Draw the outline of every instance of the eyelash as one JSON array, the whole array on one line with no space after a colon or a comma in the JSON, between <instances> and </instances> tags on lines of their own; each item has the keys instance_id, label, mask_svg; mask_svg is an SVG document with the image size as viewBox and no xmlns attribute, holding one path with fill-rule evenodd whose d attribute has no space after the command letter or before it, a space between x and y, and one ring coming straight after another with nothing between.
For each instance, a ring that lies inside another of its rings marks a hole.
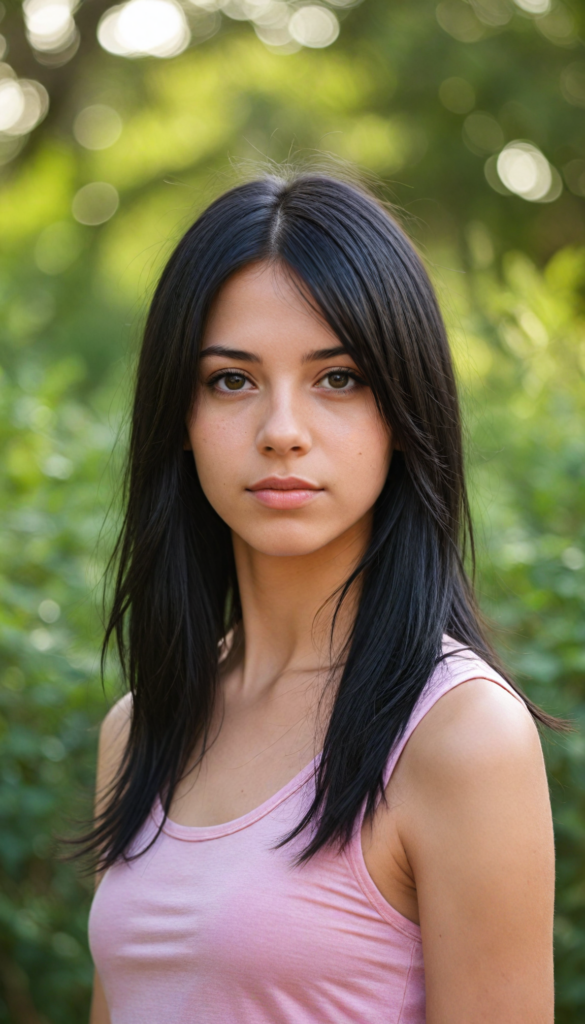
<instances>
[{"instance_id":1,"label":"eyelash","mask_svg":"<svg viewBox=\"0 0 585 1024\"><path fill-rule=\"evenodd\" d=\"M339 389L331 387L323 390L347 394L354 391L358 387L365 386L365 381L354 371L346 367L338 367L330 369L319 378L318 384L327 377L336 373L342 373L347 375L354 383L356 387ZM211 389L215 389L222 394L237 394L242 392L237 389L233 391L216 389L216 386L219 381L230 376L235 376L242 377L247 381L253 383L244 371L235 370L222 370L211 376L205 384Z\"/></svg>"}]
</instances>

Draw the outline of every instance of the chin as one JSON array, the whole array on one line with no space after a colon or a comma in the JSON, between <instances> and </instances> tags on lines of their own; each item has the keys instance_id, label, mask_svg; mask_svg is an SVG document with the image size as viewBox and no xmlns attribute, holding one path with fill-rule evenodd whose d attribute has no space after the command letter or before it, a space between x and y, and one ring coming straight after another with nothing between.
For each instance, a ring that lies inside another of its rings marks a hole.
<instances>
[{"instance_id":1,"label":"chin","mask_svg":"<svg viewBox=\"0 0 585 1024\"><path fill-rule=\"evenodd\" d=\"M302 529L296 529L289 523L283 524L274 529L264 529L256 534L255 530L246 536L239 535L249 547L261 554L274 557L300 557L312 554L323 548L336 539L336 535L323 535L312 530Z\"/></svg>"}]
</instances>

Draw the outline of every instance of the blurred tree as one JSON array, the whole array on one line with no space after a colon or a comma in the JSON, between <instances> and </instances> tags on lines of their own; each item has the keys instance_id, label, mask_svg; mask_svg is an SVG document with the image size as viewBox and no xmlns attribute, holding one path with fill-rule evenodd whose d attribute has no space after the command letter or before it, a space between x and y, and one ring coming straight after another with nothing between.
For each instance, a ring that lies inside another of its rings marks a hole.
<instances>
[{"instance_id":1,"label":"blurred tree","mask_svg":"<svg viewBox=\"0 0 585 1024\"><path fill-rule=\"evenodd\" d=\"M268 8L296 11L283 0L185 0L181 9L171 0L149 0L163 8L183 10L191 37L189 48L171 60L135 59L106 52L97 40L96 28L107 6L104 0L89 0L75 12L76 36L69 47L57 38L57 52L34 49L19 5L13 5L4 22L10 65L19 77L39 81L49 94L49 112L8 166L20 177L22 164L36 162L40 177L46 174L40 154L58 148L78 165L78 176L69 182L70 188L100 172L120 190L125 204L134 194L159 188L167 175L180 172L183 182L203 165L224 160L226 136L236 156L256 153L281 160L291 149L324 149L345 156L386 179L396 196L428 230L460 234L468 220L482 218L488 222L500 251L511 244L531 249L540 259L582 236L585 157L582 110L585 105L585 64L582 39L584 9L556 0L395 0L334 1L316 6L341 22L341 33L332 48L299 47L294 41L267 48L254 32L267 39ZM531 141L563 175L539 204L511 199L495 168L495 154L517 139ZM112 149L87 151L75 140L76 117L86 106L113 106L126 126ZM146 148L156 159L127 161L131 144L137 156ZM28 0L26 20L34 27L31 16L44 0ZM11 128L3 143L17 145ZM117 41L118 54L133 41ZM218 131L210 134L209 125L218 117Z\"/></svg>"},{"instance_id":2,"label":"blurred tree","mask_svg":"<svg viewBox=\"0 0 585 1024\"><path fill-rule=\"evenodd\" d=\"M151 286L171 244L211 197L259 162L311 159L324 152L382 180L379 192L402 207L402 218L426 255L446 310L468 413L470 462L481 542L480 585L510 664L534 697L550 710L583 717L585 697L585 459L585 254L583 242L585 181L583 9L558 0L365 0L359 5L336 0L302 7L265 0L158 0L175 10L179 54L168 58L107 53L95 34L108 5L88 0L77 9L64 2L60 38L41 35L43 0L27 0L25 10L12 2L1 25L8 47L0 73L0 279L3 375L0 379L1 492L0 587L0 1022L70 1024L84 1018L91 970L85 935L90 886L54 857L53 835L68 830L67 818L88 812L97 724L107 706L98 679L99 620L95 597L111 533L96 541L118 477L109 455L123 423L133 346ZM585 882L583 878L585 743L577 731L569 740L548 743L559 851L558 980L559 1024L579 1024L585 1013ZM127 34L109 27L108 46L128 46Z\"/></svg>"}]
</instances>

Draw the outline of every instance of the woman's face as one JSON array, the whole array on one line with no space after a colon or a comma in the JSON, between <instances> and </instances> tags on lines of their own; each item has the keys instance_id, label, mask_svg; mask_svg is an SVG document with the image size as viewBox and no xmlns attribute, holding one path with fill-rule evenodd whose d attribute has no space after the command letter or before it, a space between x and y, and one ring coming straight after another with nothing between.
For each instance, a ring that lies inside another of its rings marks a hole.
<instances>
[{"instance_id":1,"label":"woman's face","mask_svg":"<svg viewBox=\"0 0 585 1024\"><path fill-rule=\"evenodd\" d=\"M369 527L372 508L386 480L392 451L390 435L377 410L372 393L362 380L355 364L325 322L314 314L279 265L258 263L233 275L221 289L210 315L203 340L196 399L186 428L201 485L211 505L237 536L253 549L271 556L297 556L313 553L361 526Z\"/></svg>"}]
</instances>

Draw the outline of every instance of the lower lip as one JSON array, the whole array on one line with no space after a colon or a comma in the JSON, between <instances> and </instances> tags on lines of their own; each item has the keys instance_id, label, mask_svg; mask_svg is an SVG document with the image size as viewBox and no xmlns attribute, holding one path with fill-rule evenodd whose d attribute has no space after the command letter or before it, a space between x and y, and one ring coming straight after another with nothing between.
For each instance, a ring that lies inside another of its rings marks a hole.
<instances>
[{"instance_id":1,"label":"lower lip","mask_svg":"<svg viewBox=\"0 0 585 1024\"><path fill-rule=\"evenodd\" d=\"M323 491L319 490L304 490L300 489L292 490L264 489L262 490L249 491L260 503L269 508L284 510L294 509L302 507L308 504L313 500Z\"/></svg>"}]
</instances>

